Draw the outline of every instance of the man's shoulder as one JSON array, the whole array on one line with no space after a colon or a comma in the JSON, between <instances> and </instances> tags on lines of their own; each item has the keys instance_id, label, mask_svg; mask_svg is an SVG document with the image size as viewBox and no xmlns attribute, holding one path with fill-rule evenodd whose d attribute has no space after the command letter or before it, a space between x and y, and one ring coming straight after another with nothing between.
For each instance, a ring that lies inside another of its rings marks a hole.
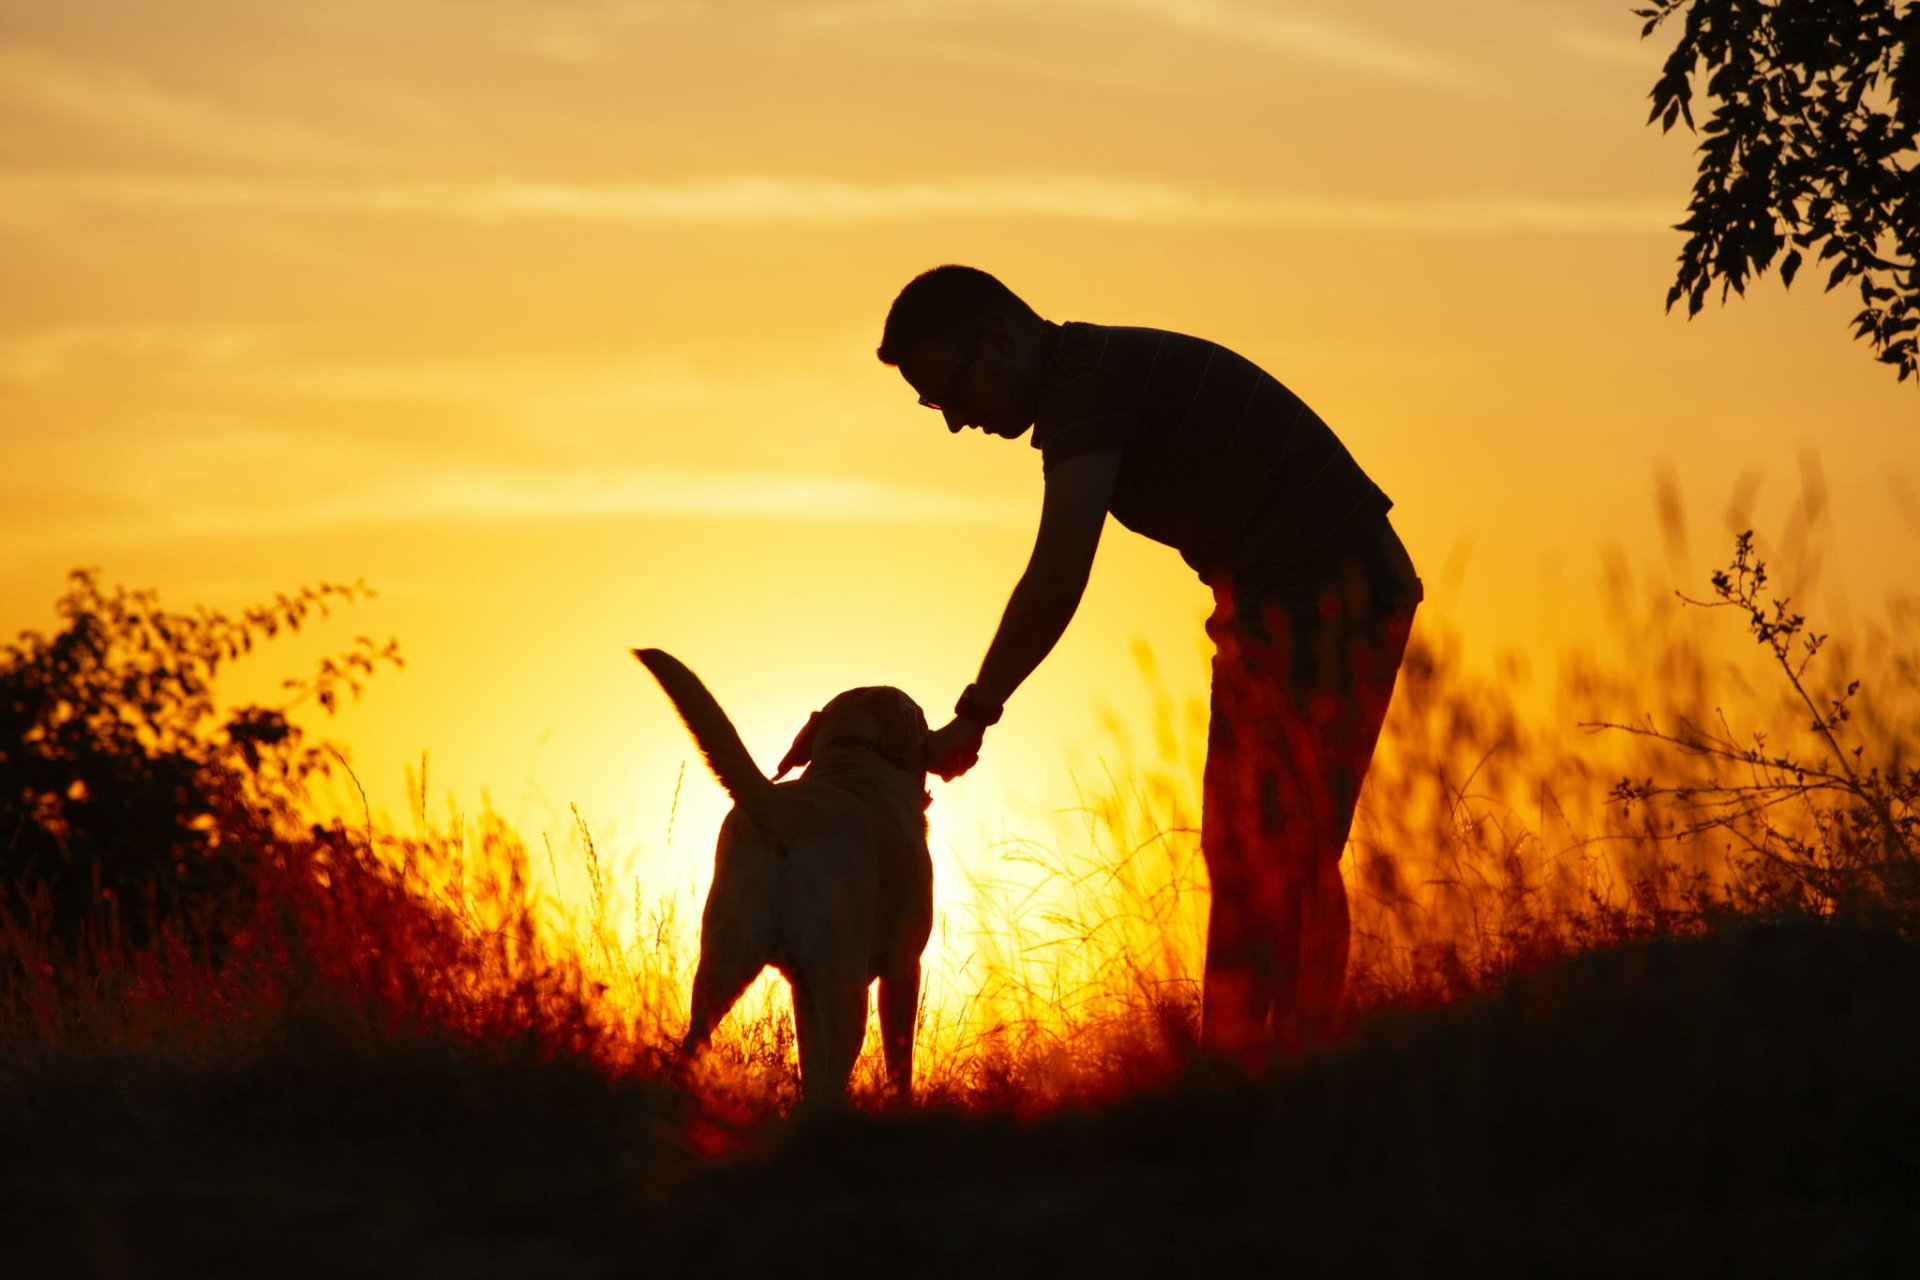
<instances>
[{"instance_id":1,"label":"man's shoulder","mask_svg":"<svg viewBox=\"0 0 1920 1280\"><path fill-rule=\"evenodd\" d=\"M1203 362L1211 358L1224 358L1237 362L1251 363L1221 343L1189 333L1154 327L1069 321L1062 325L1059 349L1063 365L1088 366L1109 368L1136 367L1144 360L1172 357L1177 361Z\"/></svg>"},{"instance_id":2,"label":"man's shoulder","mask_svg":"<svg viewBox=\"0 0 1920 1280\"><path fill-rule=\"evenodd\" d=\"M1161 356L1170 353L1189 353L1226 350L1210 341L1179 332L1143 326L1111 325L1071 320L1062 324L1049 379L1055 386L1094 374L1135 374L1154 365Z\"/></svg>"},{"instance_id":3,"label":"man's shoulder","mask_svg":"<svg viewBox=\"0 0 1920 1280\"><path fill-rule=\"evenodd\" d=\"M1125 442L1132 436L1139 409L1141 370L1151 363L1150 349L1159 342L1159 331L1075 321L1061 323L1042 380L1031 445L1047 456L1049 464L1071 455Z\"/></svg>"},{"instance_id":4,"label":"man's shoulder","mask_svg":"<svg viewBox=\"0 0 1920 1280\"><path fill-rule=\"evenodd\" d=\"M1061 324L1043 383L1031 443L1052 461L1099 447L1126 444L1138 435L1142 423L1166 416L1166 402L1183 399L1185 388L1197 384L1223 347L1170 330L1071 321Z\"/></svg>"},{"instance_id":5,"label":"man's shoulder","mask_svg":"<svg viewBox=\"0 0 1920 1280\"><path fill-rule=\"evenodd\" d=\"M1075 345L1122 344L1151 346L1171 342L1186 344L1217 345L1196 336L1161 328L1135 325L1114 325L1083 321L1066 321L1061 324L1062 343Z\"/></svg>"}]
</instances>

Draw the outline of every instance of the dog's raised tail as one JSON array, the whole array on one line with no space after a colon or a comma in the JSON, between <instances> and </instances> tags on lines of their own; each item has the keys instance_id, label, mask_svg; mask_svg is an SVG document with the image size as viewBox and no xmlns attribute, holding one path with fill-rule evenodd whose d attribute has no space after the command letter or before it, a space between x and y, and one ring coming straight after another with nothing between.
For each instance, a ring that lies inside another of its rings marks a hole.
<instances>
[{"instance_id":1,"label":"dog's raised tail","mask_svg":"<svg viewBox=\"0 0 1920 1280\"><path fill-rule=\"evenodd\" d=\"M696 675L676 658L659 649L634 649L634 655L659 682L695 740L715 776L752 821L771 836L777 833L773 810L774 784L760 771L726 713Z\"/></svg>"}]
</instances>

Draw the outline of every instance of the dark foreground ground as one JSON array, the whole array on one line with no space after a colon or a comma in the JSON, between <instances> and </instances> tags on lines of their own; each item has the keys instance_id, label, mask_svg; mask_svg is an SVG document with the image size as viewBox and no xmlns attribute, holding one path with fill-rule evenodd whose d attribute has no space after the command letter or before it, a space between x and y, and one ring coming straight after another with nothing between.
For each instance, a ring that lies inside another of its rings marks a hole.
<instances>
[{"instance_id":1,"label":"dark foreground ground","mask_svg":"<svg viewBox=\"0 0 1920 1280\"><path fill-rule=\"evenodd\" d=\"M294 1028L247 1062L75 1062L42 1056L0 1078L0 1276L158 1275L663 1276L706 1274L1095 1275L1920 1275L1920 950L1888 936L1801 926L1757 927L1588 955L1514 983L1493 1000L1373 1020L1348 1045L1260 1083L1193 1082L1121 1107L1031 1121L924 1114L781 1126L725 1162L690 1154L684 1104L663 1090L547 1063L484 1063L430 1042L342 1044L338 1033Z\"/></svg>"}]
</instances>

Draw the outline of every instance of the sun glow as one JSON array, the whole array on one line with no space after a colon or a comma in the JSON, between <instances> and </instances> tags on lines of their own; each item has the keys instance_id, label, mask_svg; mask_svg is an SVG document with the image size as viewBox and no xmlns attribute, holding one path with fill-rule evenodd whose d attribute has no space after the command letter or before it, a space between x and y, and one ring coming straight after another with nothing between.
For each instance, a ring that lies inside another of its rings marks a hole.
<instances>
[{"instance_id":1,"label":"sun glow","mask_svg":"<svg viewBox=\"0 0 1920 1280\"><path fill-rule=\"evenodd\" d=\"M1198 846L1197 794L1205 737L1204 705L1172 696L1150 649L1140 649L1138 677L1153 709L1143 739L1114 724L1103 770L1066 806L1021 831L1011 810L943 790L930 815L938 918L925 958L916 1075L921 1098L1032 1110L1108 1096L1169 1078L1193 1042L1208 890ZM1688 807L1635 812L1608 801L1609 780L1650 767L1646 741L1625 733L1570 741L1508 686L1485 682L1461 665L1459 637L1443 626L1420 627L1343 864L1355 921L1348 996L1355 1010L1456 997L1565 951L1684 918L1739 875L1727 847L1672 837ZM665 1052L683 1031L711 855L711 835L726 804L710 778L682 777L672 833L649 857L611 855L584 823L520 872L461 875L466 887L534 883L546 945L581 970L629 1053ZM720 1113L744 1120L796 1097L798 1063L785 985L769 970L738 1003L695 1076ZM1619 640L1661 670L1694 673L1665 685L1654 715L1686 714L1706 684L1765 674L1717 618L1655 598L1619 621ZM1563 712L1601 720L1647 704L1634 676L1590 654L1583 675L1561 691ZM877 1020L872 1019L854 1085L860 1098L881 1098ZM1876 723L1897 728L1913 695L1894 688ZM1791 737L1794 708L1746 707ZM472 845L514 857L512 842ZM484 892L466 914L485 920Z\"/></svg>"},{"instance_id":2,"label":"sun glow","mask_svg":"<svg viewBox=\"0 0 1920 1280\"><path fill-rule=\"evenodd\" d=\"M1040 460L1025 444L949 436L873 353L888 302L910 276L942 260L991 268L1050 318L1167 327L1216 339L1269 369L1316 408L1385 491L1427 587L1425 668L1410 669L1345 865L1355 904L1354 988L1362 1002L1470 976L1575 927L1582 902L1673 901L1681 868L1601 806L1606 754L1576 726L1665 704L1674 673L1648 661L1646 613L1700 576L1733 530L1768 529L1836 632L1910 581L1919 521L1914 399L1846 336L1852 300L1771 284L1689 323L1662 312L1693 167L1689 146L1642 123L1661 55L1627 12L1566 0L1463 11L1402 0L927 2L804 0L749 6L497 0L471 6L20 0L0 37L0 252L9 292L0 320L0 637L44 629L69 569L225 610L312 582L366 580L380 596L221 675L231 702L283 705L281 682L339 647L340 627L398 640L409 661L331 719L296 710L347 762L311 815L456 910L479 950L448 980L506 1003L536 959L575 981L607 1041L634 1060L678 1036L724 798L631 649L664 647L702 675L766 765L825 698L854 685L898 685L939 719L976 671L1039 518ZM1174 1046L1190 1029L1206 899L1196 840L1208 594L1172 553L1111 526L1074 626L1013 702L972 775L932 789L938 925L928 957L922 1079L936 1094L1019 1077L1028 1100L1097 1086L1106 1045ZM778 982L764 980L728 1027L715 1063L788 1070ZM1603 648L1642 664L1573 697Z\"/></svg>"}]
</instances>

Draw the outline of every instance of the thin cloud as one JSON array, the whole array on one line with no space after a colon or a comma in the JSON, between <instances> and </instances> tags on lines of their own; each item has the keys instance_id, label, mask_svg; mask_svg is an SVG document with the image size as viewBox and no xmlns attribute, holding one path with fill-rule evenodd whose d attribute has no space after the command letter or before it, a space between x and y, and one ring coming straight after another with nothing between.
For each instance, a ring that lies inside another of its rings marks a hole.
<instances>
[{"instance_id":1,"label":"thin cloud","mask_svg":"<svg viewBox=\"0 0 1920 1280\"><path fill-rule=\"evenodd\" d=\"M674 469L608 475L602 472L534 476L477 471L414 475L314 502L307 493L284 495L267 504L179 504L155 494L133 494L111 506L98 500L81 511L40 498L48 518L0 530L0 544L57 545L83 534L90 540L259 535L385 525L417 525L701 517L898 526L1021 524L1031 515L1025 504L989 496L891 483L876 478ZM0 488L0 498L21 499L26 495Z\"/></svg>"},{"instance_id":2,"label":"thin cloud","mask_svg":"<svg viewBox=\"0 0 1920 1280\"><path fill-rule=\"evenodd\" d=\"M69 384L134 368L162 369L171 376L212 373L230 377L246 358L262 350L266 338L260 330L231 326L195 326L150 324L108 325L95 324L62 326L0 339L0 386L25 388Z\"/></svg>"},{"instance_id":3,"label":"thin cloud","mask_svg":"<svg viewBox=\"0 0 1920 1280\"><path fill-rule=\"evenodd\" d=\"M23 223L53 221L75 206L112 205L147 210L237 211L452 219L482 222L553 222L843 225L921 219L1026 219L1199 228L1232 227L1466 235L1515 233L1632 234L1664 232L1672 216L1665 203L1499 195L1403 200L1316 197L1094 177L1054 176L913 183L872 183L750 175L673 182L567 183L516 181L453 183L344 183L17 171L0 177L0 217Z\"/></svg>"},{"instance_id":4,"label":"thin cloud","mask_svg":"<svg viewBox=\"0 0 1920 1280\"><path fill-rule=\"evenodd\" d=\"M1251 43L1279 52L1338 67L1416 83L1465 85L1474 82L1468 70L1414 50L1384 41L1363 30L1323 18L1219 0L1124 0L1124 7L1139 16L1155 19L1177 28L1238 44ZM1076 0L1084 8L1087 0Z\"/></svg>"},{"instance_id":5,"label":"thin cloud","mask_svg":"<svg viewBox=\"0 0 1920 1280\"><path fill-rule=\"evenodd\" d=\"M366 151L294 124L263 117L257 109L167 87L144 71L109 63L85 62L24 45L0 45L0 108L12 116L29 110L116 138L134 138L194 154L229 159L270 159L275 161L338 162L367 159Z\"/></svg>"},{"instance_id":6,"label":"thin cloud","mask_svg":"<svg viewBox=\"0 0 1920 1280\"><path fill-rule=\"evenodd\" d=\"M457 519L562 519L663 516L777 517L786 520L896 524L982 523L1026 518L1027 508L1010 502L859 477L678 469L609 476L600 473L562 474L534 478L478 472L430 477L389 491L374 491L310 509L305 518L322 523Z\"/></svg>"},{"instance_id":7,"label":"thin cloud","mask_svg":"<svg viewBox=\"0 0 1920 1280\"><path fill-rule=\"evenodd\" d=\"M1658 41L1647 42L1631 31L1597 30L1564 22L1547 21L1542 23L1543 38L1555 49L1577 56L1590 63L1612 68L1629 68L1651 77L1657 72L1668 52Z\"/></svg>"},{"instance_id":8,"label":"thin cloud","mask_svg":"<svg viewBox=\"0 0 1920 1280\"><path fill-rule=\"evenodd\" d=\"M1364 29L1331 19L1224 0L1020 0L1018 4L985 0L852 0L797 8L792 15L802 25L839 28L918 24L977 16L985 8L1029 14L1047 8L1097 12L1099 20L1111 23L1117 15L1240 47L1253 46L1292 58L1413 83L1473 88L1480 81L1468 69L1378 37Z\"/></svg>"}]
</instances>

